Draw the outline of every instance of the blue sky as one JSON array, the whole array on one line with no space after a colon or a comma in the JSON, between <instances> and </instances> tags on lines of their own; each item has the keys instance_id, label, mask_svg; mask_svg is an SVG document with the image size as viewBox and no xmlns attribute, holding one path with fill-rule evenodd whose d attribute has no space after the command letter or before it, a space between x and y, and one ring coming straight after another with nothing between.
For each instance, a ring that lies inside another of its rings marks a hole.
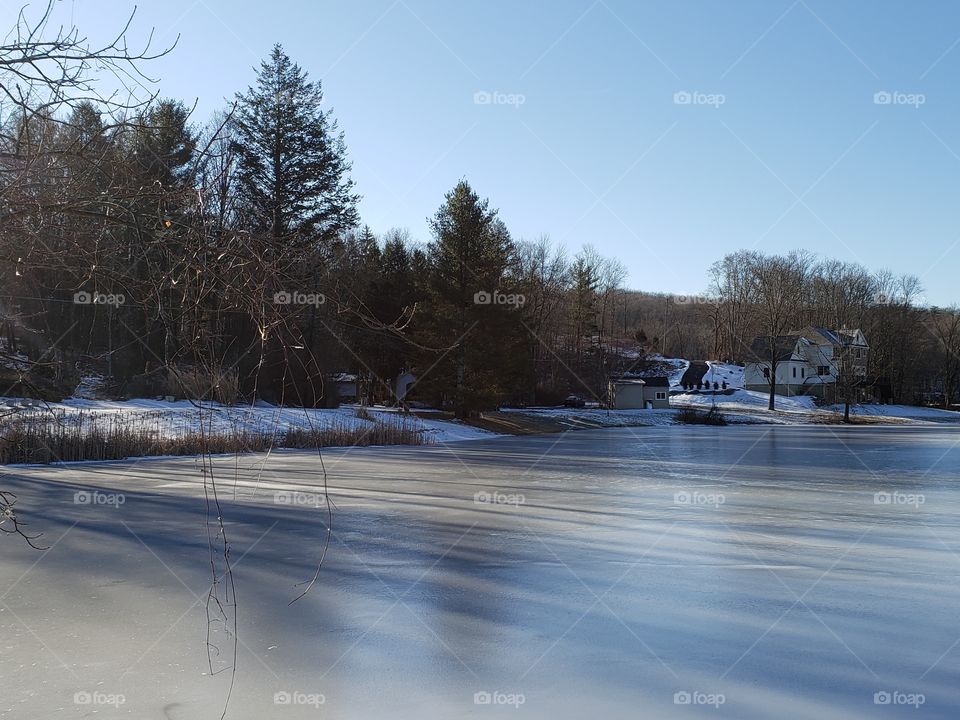
<instances>
[{"instance_id":1,"label":"blue sky","mask_svg":"<svg viewBox=\"0 0 960 720\"><path fill-rule=\"evenodd\" d=\"M902 2L758 0L746 2L642 2L634 0L500 0L489 1L393 0L235 2L231 0L144 0L132 36L142 37L155 26L158 43L182 35L176 51L151 66L163 95L198 101L195 117L199 123L253 81L253 68L277 41L323 86L346 137L362 202L361 217L377 232L404 226L419 240L428 240L427 219L462 176L496 207L516 238L532 239L544 233L574 251L586 242L624 262L633 289L690 293L705 289L709 264L740 247L776 252L797 248L921 277L930 304L958 303L960 154L960 5L951 1ZM93 38L117 27L133 3L123 0L61 0L62 8Z\"/></svg>"}]
</instances>

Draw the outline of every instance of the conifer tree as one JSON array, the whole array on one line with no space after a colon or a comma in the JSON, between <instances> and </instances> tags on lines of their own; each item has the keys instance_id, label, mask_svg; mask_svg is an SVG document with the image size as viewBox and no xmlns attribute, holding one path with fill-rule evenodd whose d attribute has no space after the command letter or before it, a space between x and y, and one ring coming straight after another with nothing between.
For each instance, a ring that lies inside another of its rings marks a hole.
<instances>
[{"instance_id":1,"label":"conifer tree","mask_svg":"<svg viewBox=\"0 0 960 720\"><path fill-rule=\"evenodd\" d=\"M277 240L284 239L305 244L317 240L326 241L355 226L358 220L356 205L359 199L349 175L351 165L347 158L344 139L330 110L321 109L323 95L320 82L310 82L306 72L293 62L278 43L258 71L256 84L238 97L237 132L239 206L243 209L243 220L248 229L267 233Z\"/></svg>"},{"instance_id":2,"label":"conifer tree","mask_svg":"<svg viewBox=\"0 0 960 720\"><path fill-rule=\"evenodd\" d=\"M515 302L507 301L515 297L509 272L515 249L510 233L486 200L481 200L465 180L460 180L430 222L434 238L429 247L431 277L428 343L448 350L440 360L424 358L426 367L434 366L423 382L438 396L452 405L458 416L467 416L485 408L495 407L505 396L518 373L514 366L522 362L520 317Z\"/></svg>"}]
</instances>

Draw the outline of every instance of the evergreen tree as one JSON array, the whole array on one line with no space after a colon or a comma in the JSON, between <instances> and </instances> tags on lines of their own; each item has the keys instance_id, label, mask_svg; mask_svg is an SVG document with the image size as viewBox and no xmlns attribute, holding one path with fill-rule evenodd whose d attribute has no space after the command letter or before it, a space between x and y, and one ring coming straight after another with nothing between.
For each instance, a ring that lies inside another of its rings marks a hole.
<instances>
[{"instance_id":1,"label":"evergreen tree","mask_svg":"<svg viewBox=\"0 0 960 720\"><path fill-rule=\"evenodd\" d=\"M236 127L238 159L238 190L245 223L250 230L269 233L275 240L286 238L304 243L313 240L329 240L357 224L357 197L349 173L351 166L347 159L344 139L330 111L321 110L323 95L320 82L310 82L306 72L293 62L279 44L274 46L269 59L261 64L256 84L239 97Z\"/></svg>"},{"instance_id":2,"label":"evergreen tree","mask_svg":"<svg viewBox=\"0 0 960 720\"><path fill-rule=\"evenodd\" d=\"M143 173L144 179L149 182L158 182L167 187L191 183L191 170L197 143L196 136L189 124L189 112L182 102L167 99L157 102L139 117L135 129L132 152L139 170Z\"/></svg>"},{"instance_id":3,"label":"evergreen tree","mask_svg":"<svg viewBox=\"0 0 960 720\"><path fill-rule=\"evenodd\" d=\"M575 378L571 379L579 391L584 384L588 385L585 370L584 356L593 349L595 337L598 331L597 318L597 292L599 281L597 269L587 254L582 252L575 257L571 270L572 290L570 313L571 335L572 333Z\"/></svg>"},{"instance_id":4,"label":"evergreen tree","mask_svg":"<svg viewBox=\"0 0 960 720\"><path fill-rule=\"evenodd\" d=\"M519 317L516 303L501 301L512 294L507 272L514 252L513 242L505 226L486 200L481 200L464 179L448 195L431 221L434 239L429 248L431 275L427 340L442 356L429 355L423 359L424 384L434 391L436 397L451 404L459 417L468 416L482 409L496 406L506 395L519 372L515 366L523 361Z\"/></svg>"}]
</instances>

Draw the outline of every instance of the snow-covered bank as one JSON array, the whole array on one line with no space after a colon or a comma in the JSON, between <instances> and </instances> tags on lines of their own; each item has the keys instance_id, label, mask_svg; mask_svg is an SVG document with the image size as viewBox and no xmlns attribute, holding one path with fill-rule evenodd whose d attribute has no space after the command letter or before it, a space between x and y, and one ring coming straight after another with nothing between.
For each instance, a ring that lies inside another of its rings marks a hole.
<instances>
[{"instance_id":1,"label":"snow-covered bank","mask_svg":"<svg viewBox=\"0 0 960 720\"><path fill-rule=\"evenodd\" d=\"M672 395L670 400L671 404L680 407L694 407L702 409L709 409L714 406L723 411L733 411L750 413L767 412L768 397L765 393L736 389L729 393L695 392ZM794 397L777 396L776 401L777 412L782 413L809 415L816 411L814 399L808 396Z\"/></svg>"},{"instance_id":2,"label":"snow-covered bank","mask_svg":"<svg viewBox=\"0 0 960 720\"><path fill-rule=\"evenodd\" d=\"M88 427L120 422L132 428L150 430L160 437L174 438L203 431L210 434L244 433L281 435L292 429L315 430L331 427L360 430L374 423L405 423L415 431L423 433L428 442L444 443L492 437L493 433L452 420L401 414L394 408L381 407L363 408L349 404L335 409L323 409L280 407L261 402L254 405L225 406L214 402L193 403L187 400L168 402L163 400L135 399L127 401L111 401L74 398L58 403L26 402L18 398L2 398L0 402L0 413L15 409L24 417L36 419L47 417L66 423L83 422Z\"/></svg>"},{"instance_id":3,"label":"snow-covered bank","mask_svg":"<svg viewBox=\"0 0 960 720\"><path fill-rule=\"evenodd\" d=\"M776 400L776 411L768 411L768 397L766 393L738 389L728 393L682 393L671 396L671 404L677 407L693 407L706 410L714 406L723 413L736 413L753 418L757 422L793 423L824 422L843 412L843 406L817 406L812 396L787 397L777 395ZM960 423L960 413L932 408L898 405L865 404L851 406L851 415L870 419L875 422L906 423Z\"/></svg>"},{"instance_id":4,"label":"snow-covered bank","mask_svg":"<svg viewBox=\"0 0 960 720\"><path fill-rule=\"evenodd\" d=\"M675 409L658 409L614 410L599 408L573 408L559 407L550 408L503 409L503 412L540 418L548 418L571 429L607 428L649 426L662 426L675 424Z\"/></svg>"}]
</instances>

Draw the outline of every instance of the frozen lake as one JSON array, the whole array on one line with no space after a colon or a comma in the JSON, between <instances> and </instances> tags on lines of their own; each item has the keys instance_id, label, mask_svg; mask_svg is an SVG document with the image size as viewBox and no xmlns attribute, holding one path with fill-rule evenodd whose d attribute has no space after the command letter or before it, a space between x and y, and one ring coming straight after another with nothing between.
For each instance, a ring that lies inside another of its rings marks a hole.
<instances>
[{"instance_id":1,"label":"frozen lake","mask_svg":"<svg viewBox=\"0 0 960 720\"><path fill-rule=\"evenodd\" d=\"M236 677L227 718L436 718L960 718L960 428L754 426L718 428L634 428L488 440L434 447L324 451L335 510L331 547L316 585L306 597L288 606L312 574L325 534L326 512L311 505L321 479L316 454L293 452L216 459L215 473L231 548L237 602L223 611L238 627ZM21 513L50 549L39 553L12 536L0 536L0 679L0 717L21 720L94 717L170 720L219 719L231 679L233 642L221 623L212 624L213 678L206 652L211 571L203 481L198 460L178 459L95 465L9 469L0 486L18 492Z\"/></svg>"}]
</instances>

